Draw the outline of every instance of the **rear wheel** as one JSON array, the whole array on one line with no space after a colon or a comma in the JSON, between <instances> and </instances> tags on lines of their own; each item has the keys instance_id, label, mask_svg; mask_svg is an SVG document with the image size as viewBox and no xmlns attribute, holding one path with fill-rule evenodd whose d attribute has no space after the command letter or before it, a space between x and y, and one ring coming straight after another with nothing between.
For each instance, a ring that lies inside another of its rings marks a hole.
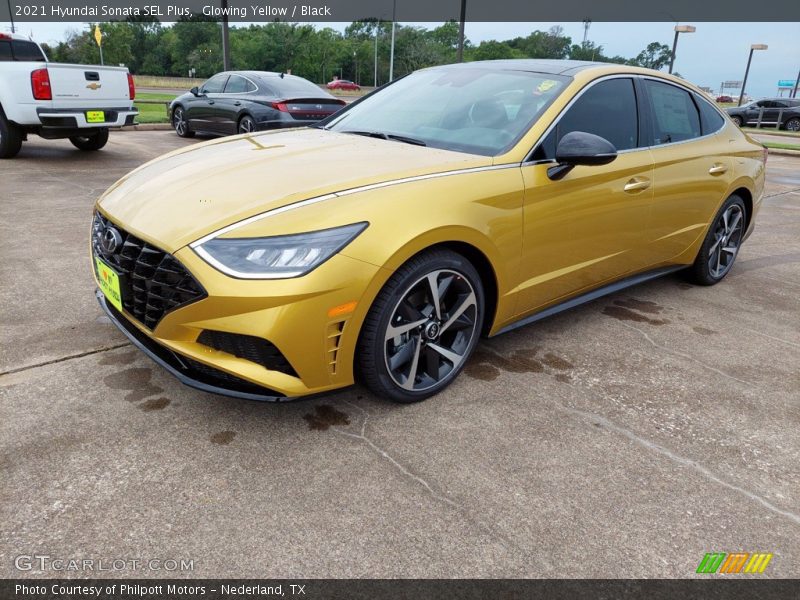
<instances>
[{"instance_id":1,"label":"rear wheel","mask_svg":"<svg viewBox=\"0 0 800 600\"><path fill-rule=\"evenodd\" d=\"M109 130L106 128L97 129L97 132L90 135L78 136L73 136L69 138L70 142L77 148L83 151L96 151L101 149L107 144L109 137Z\"/></svg>"},{"instance_id":2,"label":"rear wheel","mask_svg":"<svg viewBox=\"0 0 800 600\"><path fill-rule=\"evenodd\" d=\"M796 131L794 132L800 131L800 118L795 117L788 120L785 124L785 129L791 131Z\"/></svg>"},{"instance_id":3,"label":"rear wheel","mask_svg":"<svg viewBox=\"0 0 800 600\"><path fill-rule=\"evenodd\" d=\"M238 126L238 134L250 133L256 130L256 124L254 119L248 115L244 115L240 120Z\"/></svg>"},{"instance_id":4,"label":"rear wheel","mask_svg":"<svg viewBox=\"0 0 800 600\"><path fill-rule=\"evenodd\" d=\"M0 159L11 158L17 155L21 148L24 135L20 128L12 123L8 122L0 108Z\"/></svg>"},{"instance_id":5,"label":"rear wheel","mask_svg":"<svg viewBox=\"0 0 800 600\"><path fill-rule=\"evenodd\" d=\"M363 326L358 347L358 371L363 382L376 394L401 403L421 401L441 391L451 383L464 367L479 338L484 311L484 295L480 278L474 267L461 255L445 250L434 250L415 257L400 268L382 289L370 310Z\"/></svg>"},{"instance_id":6,"label":"rear wheel","mask_svg":"<svg viewBox=\"0 0 800 600\"><path fill-rule=\"evenodd\" d=\"M195 133L189 129L189 125L184 108L178 105L173 111L172 122L173 127L179 137L188 138L194 137Z\"/></svg>"},{"instance_id":7,"label":"rear wheel","mask_svg":"<svg viewBox=\"0 0 800 600\"><path fill-rule=\"evenodd\" d=\"M736 125L741 128L743 124L743 121L741 117L737 116L732 116L731 119L734 123Z\"/></svg>"},{"instance_id":8,"label":"rear wheel","mask_svg":"<svg viewBox=\"0 0 800 600\"><path fill-rule=\"evenodd\" d=\"M746 217L746 210L743 200L734 194L723 205L717 214L710 228L693 265L688 271L689 278L695 283L701 285L714 285L723 279L731 269L737 256L744 237Z\"/></svg>"}]
</instances>

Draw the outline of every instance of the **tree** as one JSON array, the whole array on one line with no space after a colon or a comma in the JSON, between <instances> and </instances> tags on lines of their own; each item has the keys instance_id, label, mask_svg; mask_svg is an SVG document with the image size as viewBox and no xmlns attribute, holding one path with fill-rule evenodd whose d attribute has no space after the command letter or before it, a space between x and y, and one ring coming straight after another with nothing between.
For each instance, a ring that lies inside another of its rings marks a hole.
<instances>
[{"instance_id":1,"label":"tree","mask_svg":"<svg viewBox=\"0 0 800 600\"><path fill-rule=\"evenodd\" d=\"M658 70L669 64L671 57L671 51L668 45L657 42L652 42L641 52L633 59L629 61L629 64L643 67Z\"/></svg>"}]
</instances>

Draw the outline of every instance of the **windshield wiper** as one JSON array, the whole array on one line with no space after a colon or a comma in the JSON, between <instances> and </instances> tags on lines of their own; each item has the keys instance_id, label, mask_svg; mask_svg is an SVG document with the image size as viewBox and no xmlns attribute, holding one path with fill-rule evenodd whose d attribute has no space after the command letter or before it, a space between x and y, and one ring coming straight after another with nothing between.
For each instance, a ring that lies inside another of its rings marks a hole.
<instances>
[{"instance_id":1,"label":"windshield wiper","mask_svg":"<svg viewBox=\"0 0 800 600\"><path fill-rule=\"evenodd\" d=\"M415 145L422 146L427 146L426 142L415 138L394 134L377 131L357 130L344 130L342 133L358 135L387 140L392 140Z\"/></svg>"}]
</instances>

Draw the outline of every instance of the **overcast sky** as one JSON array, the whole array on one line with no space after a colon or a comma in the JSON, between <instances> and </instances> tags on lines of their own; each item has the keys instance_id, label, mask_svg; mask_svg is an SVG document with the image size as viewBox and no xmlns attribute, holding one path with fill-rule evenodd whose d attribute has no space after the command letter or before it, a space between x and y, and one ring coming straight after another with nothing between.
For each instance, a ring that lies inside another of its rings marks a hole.
<instances>
[{"instance_id":1,"label":"overcast sky","mask_svg":"<svg viewBox=\"0 0 800 600\"><path fill-rule=\"evenodd\" d=\"M696 23L697 33L681 34L674 69L693 83L718 91L722 80L739 80L743 78L750 46L754 43L768 44L769 50L755 52L747 87L749 95L759 97L776 95L778 79L796 79L800 70L800 23ZM606 55L636 56L651 41L672 45L674 23L592 23L588 38L604 47ZM535 29L546 30L555 25L562 25L566 34L579 43L583 36L583 23L496 23L474 22L466 24L466 35L474 44L489 39L501 40L527 35ZM18 23L18 31L31 35L36 41L53 43L63 40L68 31L86 27L80 23ZM323 24L343 31L346 24ZM437 23L418 23L428 28L435 27ZM0 28L9 25L2 22Z\"/></svg>"}]
</instances>

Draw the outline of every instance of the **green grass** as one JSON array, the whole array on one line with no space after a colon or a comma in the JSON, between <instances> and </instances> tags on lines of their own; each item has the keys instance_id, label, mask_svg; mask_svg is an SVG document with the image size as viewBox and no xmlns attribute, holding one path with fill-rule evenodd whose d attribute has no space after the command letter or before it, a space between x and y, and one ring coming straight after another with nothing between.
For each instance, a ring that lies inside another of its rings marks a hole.
<instances>
[{"instance_id":1,"label":"green grass","mask_svg":"<svg viewBox=\"0 0 800 600\"><path fill-rule=\"evenodd\" d=\"M135 102L135 106L139 109L138 123L168 123L166 104L176 97L172 94L154 93L137 93L136 100L147 100L147 103Z\"/></svg>"},{"instance_id":2,"label":"green grass","mask_svg":"<svg viewBox=\"0 0 800 600\"><path fill-rule=\"evenodd\" d=\"M800 152L800 144L792 144L769 142L762 142L765 147L772 149L776 149L791 150Z\"/></svg>"}]
</instances>

